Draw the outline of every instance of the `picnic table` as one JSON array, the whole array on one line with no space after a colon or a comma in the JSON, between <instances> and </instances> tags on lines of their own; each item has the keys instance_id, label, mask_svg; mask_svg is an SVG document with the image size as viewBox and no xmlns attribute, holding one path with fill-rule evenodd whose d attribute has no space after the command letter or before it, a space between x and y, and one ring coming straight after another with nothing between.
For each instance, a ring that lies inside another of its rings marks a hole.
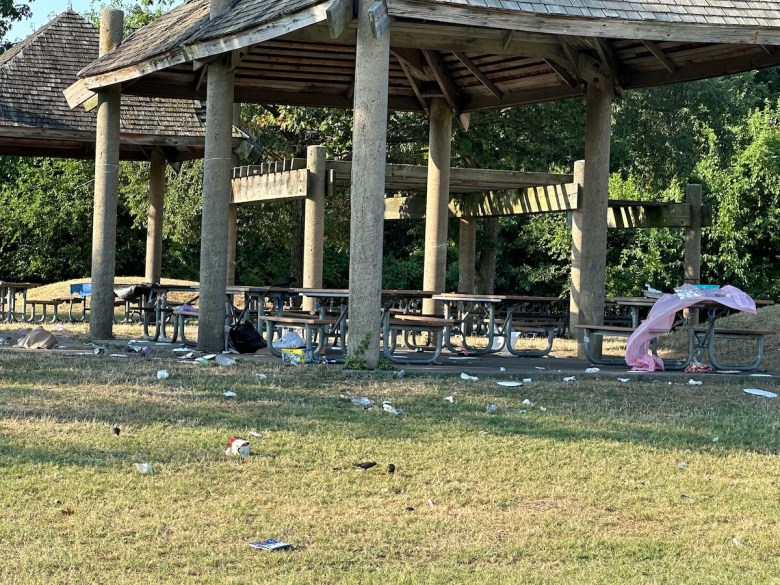
<instances>
[{"instance_id":1,"label":"picnic table","mask_svg":"<svg viewBox=\"0 0 780 585\"><path fill-rule=\"evenodd\" d=\"M2 317L2 321L9 322L20 320L24 321L27 307L27 290L41 285L36 283L26 282L16 282L0 281L0 305L2 305L0 313L0 317ZM16 302L17 295L22 295L22 304L21 319L17 319Z\"/></svg>"}]
</instances>

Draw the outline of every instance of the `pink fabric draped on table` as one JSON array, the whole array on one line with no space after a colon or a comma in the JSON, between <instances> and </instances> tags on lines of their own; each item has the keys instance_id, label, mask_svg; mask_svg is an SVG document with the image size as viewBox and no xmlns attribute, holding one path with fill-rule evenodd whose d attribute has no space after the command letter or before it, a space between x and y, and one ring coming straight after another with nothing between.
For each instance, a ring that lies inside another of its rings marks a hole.
<instances>
[{"instance_id":1,"label":"pink fabric draped on table","mask_svg":"<svg viewBox=\"0 0 780 585\"><path fill-rule=\"evenodd\" d=\"M701 289L687 284L675 290L676 294L665 294L658 299L647 317L628 339L626 350L626 363L635 370L644 371L664 370L663 359L648 353L651 340L670 331L674 323L676 313L681 310L699 304L719 304L737 310L755 314L757 309L754 300L740 289L729 285L713 289Z\"/></svg>"}]
</instances>

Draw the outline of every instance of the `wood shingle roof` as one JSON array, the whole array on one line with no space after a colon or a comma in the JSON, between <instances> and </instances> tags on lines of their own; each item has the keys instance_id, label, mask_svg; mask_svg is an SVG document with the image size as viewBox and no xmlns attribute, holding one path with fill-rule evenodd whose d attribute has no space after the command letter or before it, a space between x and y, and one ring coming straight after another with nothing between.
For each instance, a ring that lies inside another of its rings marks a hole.
<instances>
[{"instance_id":1,"label":"wood shingle roof","mask_svg":"<svg viewBox=\"0 0 780 585\"><path fill-rule=\"evenodd\" d=\"M624 90L692 80L780 65L780 0L443 0L383 0L390 19L390 47L389 104L391 109L424 111L433 97L444 97L456 113L582 96L588 83L621 94ZM99 88L121 82L124 94L204 98L208 59L231 51L235 60L235 93L236 101L351 108L355 66L356 24L352 22L334 39L326 10L349 0L235 0L227 13L209 21L207 0L191 0L139 31L79 74L83 82L72 88L75 102Z\"/></svg>"},{"instance_id":2,"label":"wood shingle roof","mask_svg":"<svg viewBox=\"0 0 780 585\"><path fill-rule=\"evenodd\" d=\"M74 11L68 9L26 39L0 55L0 154L21 155L49 155L82 158L93 158L96 111L69 107L62 91L76 80L78 71L98 56L99 33L92 24ZM202 156L205 128L198 116L203 106L197 101L128 96L122 103L121 128L122 156L128 159L146 159L149 155L148 147L161 146L170 160L180 160Z\"/></svg>"}]
</instances>

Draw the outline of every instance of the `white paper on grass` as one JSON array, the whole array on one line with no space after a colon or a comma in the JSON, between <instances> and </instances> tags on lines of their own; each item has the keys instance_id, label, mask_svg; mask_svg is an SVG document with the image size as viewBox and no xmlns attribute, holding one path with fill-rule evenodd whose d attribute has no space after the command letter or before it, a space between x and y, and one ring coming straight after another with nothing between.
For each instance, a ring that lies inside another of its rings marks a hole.
<instances>
[{"instance_id":1,"label":"white paper on grass","mask_svg":"<svg viewBox=\"0 0 780 585\"><path fill-rule=\"evenodd\" d=\"M237 397L237 394L235 392L231 391L225 391L224 393L223 391L223 396L229 398L233 398Z\"/></svg>"},{"instance_id":2,"label":"white paper on grass","mask_svg":"<svg viewBox=\"0 0 780 585\"><path fill-rule=\"evenodd\" d=\"M455 397L452 395L451 395L444 398L445 401L451 403L455 403Z\"/></svg>"},{"instance_id":3,"label":"white paper on grass","mask_svg":"<svg viewBox=\"0 0 780 585\"><path fill-rule=\"evenodd\" d=\"M586 368L585 371L587 373L598 373L600 370L600 368L596 367L588 367L590 368Z\"/></svg>"},{"instance_id":4,"label":"white paper on grass","mask_svg":"<svg viewBox=\"0 0 780 585\"><path fill-rule=\"evenodd\" d=\"M617 378L618 380L619 381L623 383L629 382L629 378Z\"/></svg>"},{"instance_id":5,"label":"white paper on grass","mask_svg":"<svg viewBox=\"0 0 780 585\"><path fill-rule=\"evenodd\" d=\"M516 381L498 381L497 384L501 386L508 387L518 387L523 385L522 382Z\"/></svg>"},{"instance_id":6,"label":"white paper on grass","mask_svg":"<svg viewBox=\"0 0 780 585\"><path fill-rule=\"evenodd\" d=\"M260 380L264 380L268 378L269 377L265 374L263 373L259 373L255 376Z\"/></svg>"},{"instance_id":7,"label":"white paper on grass","mask_svg":"<svg viewBox=\"0 0 780 585\"><path fill-rule=\"evenodd\" d=\"M460 376L462 380L473 381L477 381L479 377L473 376L472 376L464 372Z\"/></svg>"},{"instance_id":8,"label":"white paper on grass","mask_svg":"<svg viewBox=\"0 0 780 585\"><path fill-rule=\"evenodd\" d=\"M530 405L533 403L529 400L531 399L524 399L522 403L522 404L526 405Z\"/></svg>"},{"instance_id":9,"label":"white paper on grass","mask_svg":"<svg viewBox=\"0 0 780 585\"><path fill-rule=\"evenodd\" d=\"M776 398L777 394L773 392L755 388L746 388L742 391L748 394L765 397L770 398Z\"/></svg>"},{"instance_id":10,"label":"white paper on grass","mask_svg":"<svg viewBox=\"0 0 780 585\"><path fill-rule=\"evenodd\" d=\"M563 381L568 382L575 381L577 377L573 376L563 377Z\"/></svg>"},{"instance_id":11,"label":"white paper on grass","mask_svg":"<svg viewBox=\"0 0 780 585\"><path fill-rule=\"evenodd\" d=\"M702 385L703 382L700 380L689 379L688 384L691 385Z\"/></svg>"}]
</instances>

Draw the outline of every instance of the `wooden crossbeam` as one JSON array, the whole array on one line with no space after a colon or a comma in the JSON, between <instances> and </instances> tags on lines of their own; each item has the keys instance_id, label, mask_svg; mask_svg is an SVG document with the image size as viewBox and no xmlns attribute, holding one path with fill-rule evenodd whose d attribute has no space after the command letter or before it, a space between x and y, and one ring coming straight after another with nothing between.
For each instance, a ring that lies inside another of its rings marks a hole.
<instances>
[{"instance_id":1,"label":"wooden crossbeam","mask_svg":"<svg viewBox=\"0 0 780 585\"><path fill-rule=\"evenodd\" d=\"M238 204L252 202L263 202L306 198L308 173L307 169L299 169L282 172L271 172L239 178L232 181L232 194L231 203Z\"/></svg>"},{"instance_id":2,"label":"wooden crossbeam","mask_svg":"<svg viewBox=\"0 0 780 585\"><path fill-rule=\"evenodd\" d=\"M347 27L352 21L354 17L354 0L333 0L326 10L326 15L329 33L330 37L334 39L339 38Z\"/></svg>"},{"instance_id":3,"label":"wooden crossbeam","mask_svg":"<svg viewBox=\"0 0 780 585\"><path fill-rule=\"evenodd\" d=\"M462 52L454 52L454 54L485 87L500 101L503 96L503 92L491 81L486 77L475 63Z\"/></svg>"},{"instance_id":4,"label":"wooden crossbeam","mask_svg":"<svg viewBox=\"0 0 780 585\"><path fill-rule=\"evenodd\" d=\"M434 76L450 108L453 112L456 117L462 112L458 102L458 90L442 58L437 52L425 49L422 52L433 71Z\"/></svg>"},{"instance_id":5,"label":"wooden crossbeam","mask_svg":"<svg viewBox=\"0 0 780 585\"><path fill-rule=\"evenodd\" d=\"M670 74L674 74L677 69L677 67L658 45L652 41L643 41L643 43L646 47L659 61Z\"/></svg>"}]
</instances>

